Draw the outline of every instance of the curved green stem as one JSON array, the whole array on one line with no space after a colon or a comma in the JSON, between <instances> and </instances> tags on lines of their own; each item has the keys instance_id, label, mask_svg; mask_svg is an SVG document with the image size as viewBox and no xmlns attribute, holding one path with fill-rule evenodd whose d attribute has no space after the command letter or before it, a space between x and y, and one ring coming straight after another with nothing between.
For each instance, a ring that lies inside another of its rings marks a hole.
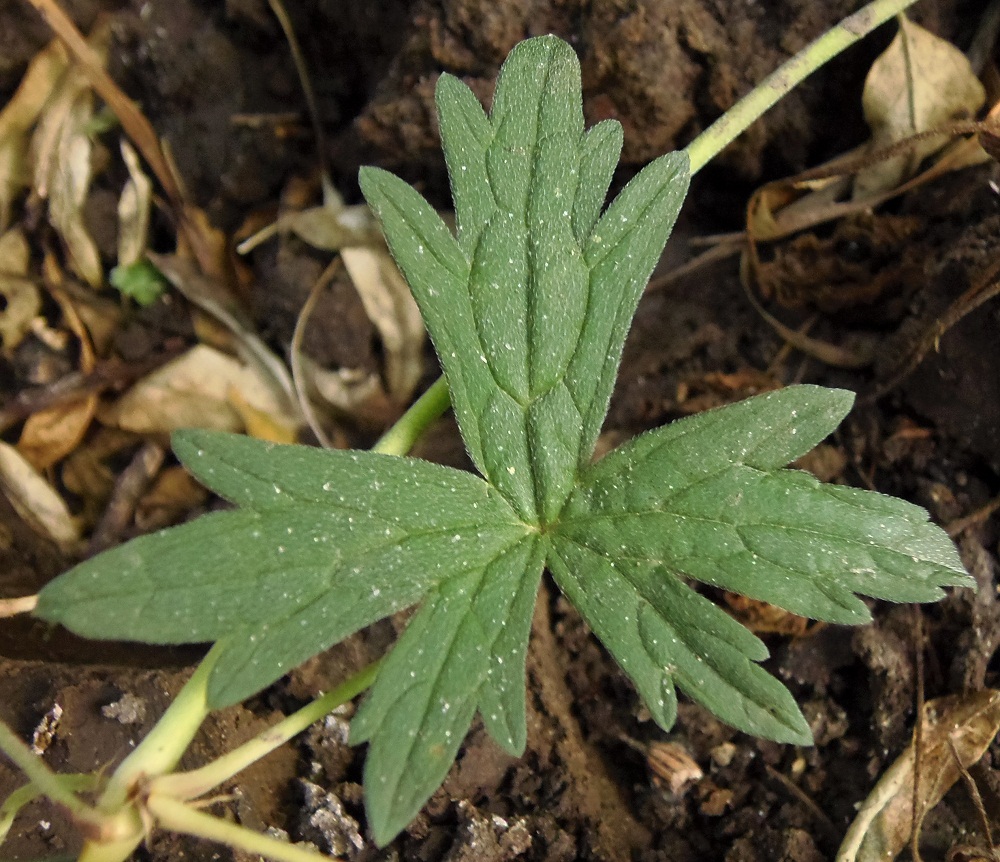
<instances>
[{"instance_id":1,"label":"curved green stem","mask_svg":"<svg viewBox=\"0 0 1000 862\"><path fill-rule=\"evenodd\" d=\"M56 803L68 809L76 819L94 825L100 824L103 820L101 812L83 802L73 790L79 786L78 776L61 776L51 771L41 758L34 753L4 722L0 721L0 749L30 780L30 785L37 794L43 794ZM4 805L4 812L11 805L15 806L14 810L26 801L25 796L31 793L27 788L21 788Z\"/></svg>"},{"instance_id":2,"label":"curved green stem","mask_svg":"<svg viewBox=\"0 0 1000 862\"><path fill-rule=\"evenodd\" d=\"M411 450L414 444L433 422L440 418L450 405L450 394L443 375L434 383L372 447L372 451L385 454L404 455Z\"/></svg>"},{"instance_id":3,"label":"curved green stem","mask_svg":"<svg viewBox=\"0 0 1000 862\"><path fill-rule=\"evenodd\" d=\"M151 781L151 792L180 799L191 799L208 792L283 744L342 704L348 702L371 685L375 679L381 659L366 666L334 689L316 699L243 745L202 767L188 772L165 775Z\"/></svg>"},{"instance_id":4,"label":"curved green stem","mask_svg":"<svg viewBox=\"0 0 1000 862\"><path fill-rule=\"evenodd\" d=\"M0 844L6 839L14 820L20 809L42 795L47 795L36 783L30 782L11 793L0 807ZM90 790L97 784L97 777L92 774L60 774L55 777L68 791L74 792L84 790Z\"/></svg>"},{"instance_id":5,"label":"curved green stem","mask_svg":"<svg viewBox=\"0 0 1000 862\"><path fill-rule=\"evenodd\" d=\"M915 2L915 0L874 0L819 37L772 73L696 138L685 150L689 156L691 173L696 173L725 147L792 89L828 61Z\"/></svg>"},{"instance_id":6,"label":"curved green stem","mask_svg":"<svg viewBox=\"0 0 1000 862\"><path fill-rule=\"evenodd\" d=\"M169 772L175 767L209 712L207 692L208 680L220 650L219 643L210 650L151 731L134 751L115 770L98 804L103 811L116 811L122 808L128 800L136 782L143 777L154 777Z\"/></svg>"},{"instance_id":7,"label":"curved green stem","mask_svg":"<svg viewBox=\"0 0 1000 862\"><path fill-rule=\"evenodd\" d=\"M151 794L147 801L147 807L160 826L178 832L218 842L233 848L269 858L278 862L328 862L332 857L299 847L282 840L251 831L241 826L197 810L182 802L159 794Z\"/></svg>"}]
</instances>

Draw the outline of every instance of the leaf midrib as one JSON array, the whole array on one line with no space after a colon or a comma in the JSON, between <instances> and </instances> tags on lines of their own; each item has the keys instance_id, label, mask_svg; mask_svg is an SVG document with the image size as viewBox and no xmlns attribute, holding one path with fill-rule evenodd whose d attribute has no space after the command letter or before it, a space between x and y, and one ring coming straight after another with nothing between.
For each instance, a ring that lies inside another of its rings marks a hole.
<instances>
[{"instance_id":1,"label":"leaf midrib","mask_svg":"<svg viewBox=\"0 0 1000 862\"><path fill-rule=\"evenodd\" d=\"M662 505L642 509L607 511L561 517L559 524L586 525L597 521L613 522L618 520L662 514L679 519L712 526L722 526L738 530L750 527L764 527L777 529L790 534L800 534L815 539L832 537L847 544L863 548L874 547L911 557L914 555L877 543L873 538L866 541L846 535L822 531L782 521L757 520L740 522L676 511L668 506L669 498L664 498ZM685 493L699 485L718 478L733 467L744 467L765 478L772 476L773 472L759 469L743 463L734 462L721 470L706 474L680 489L678 493ZM863 505L847 499L838 497L836 501L853 508L860 513L870 512ZM901 540L914 538L914 528L921 525L906 521L911 528L910 533ZM815 490L824 490L822 483ZM589 486L586 490L593 490L595 486ZM583 489L584 485L576 488Z\"/></svg>"}]
</instances>

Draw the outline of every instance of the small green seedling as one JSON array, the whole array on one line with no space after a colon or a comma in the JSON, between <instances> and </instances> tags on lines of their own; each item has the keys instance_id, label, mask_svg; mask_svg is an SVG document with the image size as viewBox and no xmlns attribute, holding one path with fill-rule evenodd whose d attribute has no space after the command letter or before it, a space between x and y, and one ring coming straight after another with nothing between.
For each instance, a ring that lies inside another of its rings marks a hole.
<instances>
[{"instance_id":1,"label":"small green seedling","mask_svg":"<svg viewBox=\"0 0 1000 862\"><path fill-rule=\"evenodd\" d=\"M855 593L898 601L936 601L943 586L969 583L953 545L919 507L876 493L822 484L804 472L780 469L828 435L850 409L852 394L813 386L792 387L684 420L640 436L594 465L590 464L637 302L675 221L688 186L688 156L673 152L648 165L600 214L622 144L621 125L609 120L584 132L578 58L556 37L540 37L517 45L502 69L489 118L467 86L445 74L437 88L441 131L455 202L457 238L420 194L388 172L363 168L361 185L420 307L443 367L464 441L483 478L420 461L364 452L329 452L204 431L177 433L174 450L199 481L241 507L131 542L77 567L41 592L37 614L87 636L167 643L228 640L209 682L210 704L218 708L249 697L293 667L364 626L418 602L421 606L385 663L352 725L352 742L370 742L365 779L370 825L380 844L394 837L442 781L476 712L502 748L519 755L525 746L525 654L539 581L545 567L633 681L654 718L665 729L676 721L676 687L736 728L777 741L808 745L811 732L787 689L756 664L769 654L761 641L691 587L688 580L719 586L807 616L839 623L864 623L870 614Z\"/></svg>"},{"instance_id":2,"label":"small green seedling","mask_svg":"<svg viewBox=\"0 0 1000 862\"><path fill-rule=\"evenodd\" d=\"M127 543L80 565L41 591L36 614L86 636L166 643L217 641L210 662L198 671L205 697L190 713L242 701L306 659L380 618L419 605L352 723L351 741L370 743L364 774L370 828L380 845L394 838L440 784L477 712L495 741L516 756L526 747L524 659L540 577L547 570L631 679L657 723L670 729L677 715L677 688L736 728L777 741L808 745L811 732L789 692L757 664L769 655L762 642L697 591L692 582L722 587L815 618L854 625L870 618L857 594L910 603L937 600L943 586L970 584L951 541L917 506L875 493L820 483L806 473L782 468L831 433L852 405L850 392L796 385L644 434L592 465L591 461L637 303L676 219L689 182L689 153L671 153L649 164L601 214L622 143L621 125L609 120L584 131L579 62L569 45L550 35L518 44L503 66L489 117L466 85L445 74L437 86L437 105L457 217L457 237L418 193L390 173L366 167L360 183L416 298L443 367L463 439L481 477L420 461L371 452L323 451L198 430L175 434L174 451L197 478L239 507ZM147 786L148 810L167 824L182 818L166 789L186 800L210 786L168 775ZM124 803L129 783L116 773L117 788L100 803L107 812ZM169 771L165 760L144 774Z\"/></svg>"}]
</instances>

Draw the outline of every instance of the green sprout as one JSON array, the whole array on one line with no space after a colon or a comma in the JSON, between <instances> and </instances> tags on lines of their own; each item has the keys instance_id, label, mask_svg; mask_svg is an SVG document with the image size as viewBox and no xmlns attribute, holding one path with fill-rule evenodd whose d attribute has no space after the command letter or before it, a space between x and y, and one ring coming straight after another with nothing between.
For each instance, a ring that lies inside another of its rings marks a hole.
<instances>
[{"instance_id":1,"label":"green sprout","mask_svg":"<svg viewBox=\"0 0 1000 862\"><path fill-rule=\"evenodd\" d=\"M351 726L352 743L370 743L365 768L366 808L374 839L385 845L412 819L444 778L476 714L494 739L514 756L525 748L525 657L542 571L548 572L633 682L657 724L668 730L677 718L677 688L735 728L779 742L810 744L811 732L789 691L758 665L769 655L764 643L692 587L696 583L718 586L817 619L857 625L871 618L859 595L904 602L937 601L944 587L971 585L951 541L918 506L873 492L823 484L804 472L783 468L831 433L852 406L851 392L796 385L649 431L592 464L632 317L685 198L691 171L736 134L730 124L683 152L667 154L646 167L603 209L622 144L622 127L610 120L584 130L579 63L570 45L550 35L517 44L502 67L490 115L460 80L444 74L437 85L437 107L458 225L454 235L417 191L384 170L363 168L360 183L423 314L448 384L436 384L374 451L325 451L206 431L179 431L172 440L178 457L203 484L238 507L140 538L81 564L43 589L35 614L85 636L162 643L217 642L173 721L183 741L159 749L148 741L117 771L96 810L122 811L133 782L144 779L147 809L162 825L241 844L177 802L199 796L375 679ZM317 653L373 622L414 605L419 607L390 654L323 703L281 723L282 732L194 773L167 775L206 711L242 701ZM466 448L480 476L404 457L418 430L442 412L448 391ZM121 829L125 844L142 836L130 813ZM35 771L43 791L57 778ZM94 852L94 862L125 857ZM887 18L892 3L871 5Z\"/></svg>"},{"instance_id":2,"label":"green sprout","mask_svg":"<svg viewBox=\"0 0 1000 862\"><path fill-rule=\"evenodd\" d=\"M140 307L146 307L155 303L169 287L169 282L153 263L145 259L126 266L118 266L111 270L109 277L110 284L125 296L131 297Z\"/></svg>"}]
</instances>

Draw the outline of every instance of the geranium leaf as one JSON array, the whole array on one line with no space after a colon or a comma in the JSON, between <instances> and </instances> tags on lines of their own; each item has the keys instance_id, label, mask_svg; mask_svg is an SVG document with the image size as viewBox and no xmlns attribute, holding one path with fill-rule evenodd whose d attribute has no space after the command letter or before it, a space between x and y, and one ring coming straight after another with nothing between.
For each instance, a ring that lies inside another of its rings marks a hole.
<instances>
[{"instance_id":1,"label":"geranium leaf","mask_svg":"<svg viewBox=\"0 0 1000 862\"><path fill-rule=\"evenodd\" d=\"M851 404L852 393L812 386L794 386L685 419L635 439L584 473L558 527L562 534L598 552L616 557L657 561L670 571L755 598L812 618L855 624L869 620L869 611L854 593L903 601L934 601L942 597L941 586L970 584L952 542L943 531L928 521L925 509L873 492L822 484L807 473L777 468L809 449L836 426Z\"/></svg>"},{"instance_id":2,"label":"geranium leaf","mask_svg":"<svg viewBox=\"0 0 1000 862\"><path fill-rule=\"evenodd\" d=\"M760 643L681 581L691 577L815 618L847 623L867 621L870 612L854 593L907 601L932 601L942 597L941 586L971 584L951 542L920 507L876 493L822 484L808 474L779 467L807 450L836 426L852 402L852 393L798 385L679 421L626 444L583 473L553 534L549 565L561 586L634 681L657 720L667 726L673 721L673 683L734 726L773 739L802 742L808 734L787 691L751 663L767 656Z\"/></svg>"},{"instance_id":3,"label":"geranium leaf","mask_svg":"<svg viewBox=\"0 0 1000 862\"><path fill-rule=\"evenodd\" d=\"M495 739L512 754L521 754L524 746L524 663L531 616L546 551L544 540L533 534L500 554L482 568L444 582L429 595L380 670L372 691L351 724L351 742L371 742L365 765L366 804L373 833L380 845L388 841L413 818L447 773L478 707Z\"/></svg>"},{"instance_id":4,"label":"geranium leaf","mask_svg":"<svg viewBox=\"0 0 1000 862\"><path fill-rule=\"evenodd\" d=\"M608 121L584 133L578 60L570 47L553 36L524 41L511 52L500 73L489 118L463 83L443 75L436 90L443 144L456 203L458 241L428 226L440 220L409 186L383 172L364 169L361 180L365 196L382 221L391 250L412 287L447 376L459 423L474 463L528 524L553 522L569 494L576 471L588 461L607 408L627 329L644 285L666 242L687 188L687 163L684 154L667 155L641 172L598 221L621 144L621 127Z\"/></svg>"},{"instance_id":5,"label":"geranium leaf","mask_svg":"<svg viewBox=\"0 0 1000 862\"><path fill-rule=\"evenodd\" d=\"M208 641L230 636L236 646L214 670L210 685L212 704L220 706L249 696L292 667L362 627L419 601L428 591L454 577L477 571L526 534L501 496L475 476L420 461L360 452L325 452L305 447L279 447L242 437L208 432L189 432L177 438L178 448L210 486L246 505L244 509L205 516L183 526L142 537L80 565L46 587L40 594L38 614L85 636L176 643Z\"/></svg>"},{"instance_id":6,"label":"geranium leaf","mask_svg":"<svg viewBox=\"0 0 1000 862\"><path fill-rule=\"evenodd\" d=\"M921 602L939 598L942 586L971 584L945 534L916 506L873 493L821 484L807 474L781 468L830 433L851 406L851 393L795 386L647 433L591 466L632 317L687 192L690 167L685 153L666 154L641 170L601 215L622 141L621 126L610 120L584 132L579 63L568 44L548 35L516 45L503 66L488 116L467 86L443 74L435 95L456 210L457 238L417 191L384 170L364 168L360 185L415 296L443 367L464 442L482 478L410 459L282 446L211 432L180 432L173 443L184 464L211 489L241 507L133 541L78 566L42 590L36 613L84 635L166 643L218 640L224 645L208 685L212 706L244 699L303 660L382 616L421 603L352 724L352 741L371 741L365 776L369 820L378 843L386 843L405 825L443 778L476 711L502 747L515 754L525 747L524 655L539 579L544 564L632 679L660 725L674 723L677 687L738 728L777 740L806 743L810 732L789 693L757 664L768 656L764 644L688 584L700 580L811 616L841 622L863 622L869 614L859 595Z\"/></svg>"},{"instance_id":7,"label":"geranium leaf","mask_svg":"<svg viewBox=\"0 0 1000 862\"><path fill-rule=\"evenodd\" d=\"M548 565L559 585L628 675L632 678L655 720L668 730L676 719L675 685L730 725L753 734L783 742L810 744L810 731L788 690L755 663L767 657L767 649L754 635L707 599L697 594L657 562L614 557L560 536L553 539Z\"/></svg>"}]
</instances>

